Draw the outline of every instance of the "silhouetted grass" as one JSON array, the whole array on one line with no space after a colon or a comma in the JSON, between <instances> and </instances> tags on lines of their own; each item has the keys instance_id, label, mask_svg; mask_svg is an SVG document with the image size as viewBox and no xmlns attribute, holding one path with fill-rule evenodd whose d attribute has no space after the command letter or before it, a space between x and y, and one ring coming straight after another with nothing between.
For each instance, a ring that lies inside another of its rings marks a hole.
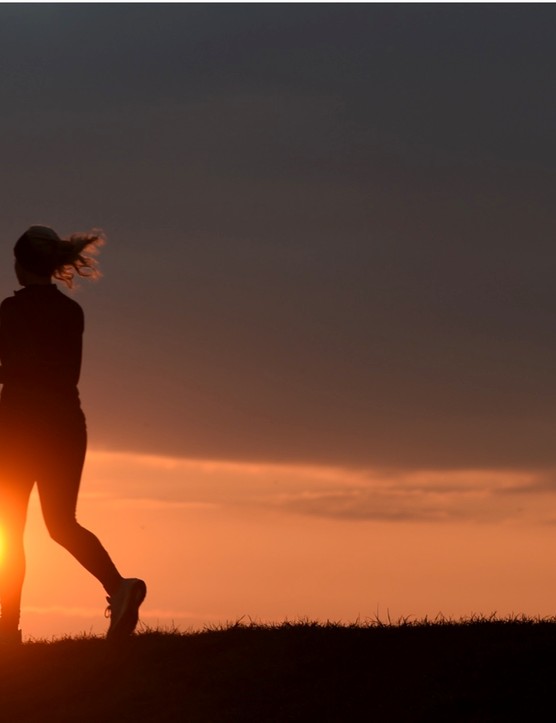
<instances>
[{"instance_id":1,"label":"silhouetted grass","mask_svg":"<svg viewBox=\"0 0 556 723\"><path fill-rule=\"evenodd\" d=\"M145 630L118 647L111 647L101 638L88 637L28 642L18 651L0 650L0 720L8 722L155 722L216 723L294 721L372 721L378 723L401 722L552 721L556 683L556 619L498 618L492 617L453 621L443 619L346 625L299 622L268 626L241 623L195 632Z\"/></svg>"}]
</instances>

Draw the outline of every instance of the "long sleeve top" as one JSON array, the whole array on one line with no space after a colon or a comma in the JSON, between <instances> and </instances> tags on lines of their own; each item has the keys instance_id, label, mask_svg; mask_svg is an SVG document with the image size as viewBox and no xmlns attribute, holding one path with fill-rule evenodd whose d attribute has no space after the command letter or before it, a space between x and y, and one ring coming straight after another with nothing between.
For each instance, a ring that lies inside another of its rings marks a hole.
<instances>
[{"instance_id":1,"label":"long sleeve top","mask_svg":"<svg viewBox=\"0 0 556 723\"><path fill-rule=\"evenodd\" d=\"M59 404L80 402L77 387L81 368L84 315L79 304L61 292L55 284L45 285L31 285L17 291L0 304L0 350L2 393L0 404L31 404L43 402Z\"/></svg>"}]
</instances>

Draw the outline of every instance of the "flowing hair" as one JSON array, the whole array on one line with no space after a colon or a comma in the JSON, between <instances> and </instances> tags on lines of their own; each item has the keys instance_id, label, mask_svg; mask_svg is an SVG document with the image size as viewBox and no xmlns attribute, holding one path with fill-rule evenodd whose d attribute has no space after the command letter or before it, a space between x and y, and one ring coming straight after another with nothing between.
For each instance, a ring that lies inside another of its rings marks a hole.
<instances>
[{"instance_id":1,"label":"flowing hair","mask_svg":"<svg viewBox=\"0 0 556 723\"><path fill-rule=\"evenodd\" d=\"M76 274L81 277L95 280L99 278L101 274L95 257L98 253L99 249L107 241L104 232L98 228L85 233L79 232L73 234L67 239L60 239L58 255L59 261L54 270L53 276L66 284L70 289L73 285L73 280Z\"/></svg>"},{"instance_id":2,"label":"flowing hair","mask_svg":"<svg viewBox=\"0 0 556 723\"><path fill-rule=\"evenodd\" d=\"M100 273L95 255L106 240L104 232L100 229L93 229L88 232L77 232L66 238L61 238L52 228L44 226L31 226L16 242L14 249L16 259L24 269L39 275L53 277L72 288L75 275L85 278L94 279L99 277Z\"/></svg>"}]
</instances>

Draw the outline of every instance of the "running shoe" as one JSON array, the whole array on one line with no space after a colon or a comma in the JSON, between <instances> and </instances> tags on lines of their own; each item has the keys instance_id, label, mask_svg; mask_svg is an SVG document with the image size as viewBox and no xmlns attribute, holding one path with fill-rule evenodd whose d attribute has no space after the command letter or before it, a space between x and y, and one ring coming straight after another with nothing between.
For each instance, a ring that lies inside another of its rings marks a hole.
<instances>
[{"instance_id":1,"label":"running shoe","mask_svg":"<svg viewBox=\"0 0 556 723\"><path fill-rule=\"evenodd\" d=\"M146 585L144 581L136 578L131 578L123 580L115 594L107 598L108 606L106 613L110 618L110 624L107 634L107 640L114 641L122 639L127 637L133 633L138 622L139 616L139 608L146 595Z\"/></svg>"}]
</instances>

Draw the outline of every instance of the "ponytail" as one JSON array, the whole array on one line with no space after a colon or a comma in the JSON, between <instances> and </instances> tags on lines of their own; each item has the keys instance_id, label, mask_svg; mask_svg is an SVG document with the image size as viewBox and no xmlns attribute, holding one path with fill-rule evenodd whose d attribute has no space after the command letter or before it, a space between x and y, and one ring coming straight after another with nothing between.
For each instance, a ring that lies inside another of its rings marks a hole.
<instances>
[{"instance_id":1,"label":"ponytail","mask_svg":"<svg viewBox=\"0 0 556 723\"><path fill-rule=\"evenodd\" d=\"M82 278L97 279L100 275L97 260L93 257L98 253L99 247L105 243L105 234L99 229L95 229L87 233L74 233L67 240L61 239L58 248L58 261L52 275L57 279L65 283L70 289L73 284L73 279L76 274Z\"/></svg>"}]
</instances>

